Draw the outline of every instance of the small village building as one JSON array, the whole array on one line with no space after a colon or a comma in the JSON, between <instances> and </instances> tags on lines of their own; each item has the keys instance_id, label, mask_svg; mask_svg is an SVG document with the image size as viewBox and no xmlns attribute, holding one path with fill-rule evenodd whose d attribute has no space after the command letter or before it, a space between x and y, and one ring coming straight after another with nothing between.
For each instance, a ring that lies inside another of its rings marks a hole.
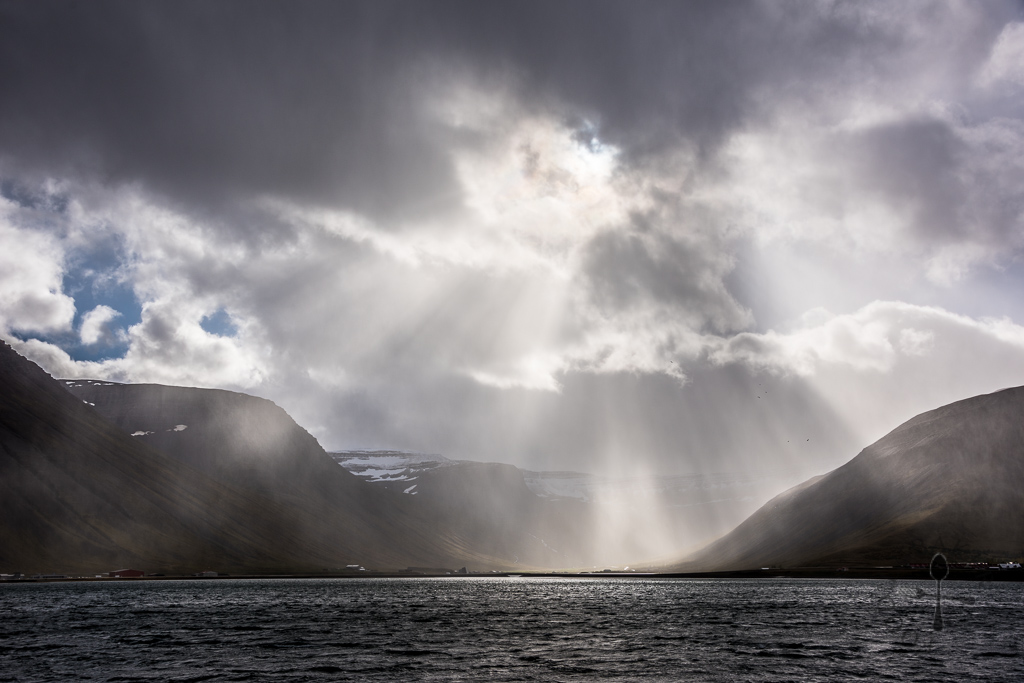
<instances>
[{"instance_id":1,"label":"small village building","mask_svg":"<svg viewBox=\"0 0 1024 683\"><path fill-rule=\"evenodd\" d=\"M115 570L108 573L108 577L119 578L135 578L142 577L146 574L143 571L134 569L118 569L120 570Z\"/></svg>"}]
</instances>

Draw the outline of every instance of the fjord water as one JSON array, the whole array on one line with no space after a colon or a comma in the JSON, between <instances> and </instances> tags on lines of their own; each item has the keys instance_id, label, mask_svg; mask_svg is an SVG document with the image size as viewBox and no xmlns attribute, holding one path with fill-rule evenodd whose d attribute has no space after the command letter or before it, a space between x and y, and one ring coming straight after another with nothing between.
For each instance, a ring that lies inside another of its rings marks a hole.
<instances>
[{"instance_id":1,"label":"fjord water","mask_svg":"<svg viewBox=\"0 0 1024 683\"><path fill-rule=\"evenodd\" d=\"M344 681L468 680L513 681L668 680L675 681L949 680L1021 680L1024 675L1021 620L1024 615L1024 584L951 582L943 586L945 630L932 631L933 582L866 580L701 580L481 578L423 579L362 579L141 581L0 585L0 681Z\"/></svg>"}]
</instances>

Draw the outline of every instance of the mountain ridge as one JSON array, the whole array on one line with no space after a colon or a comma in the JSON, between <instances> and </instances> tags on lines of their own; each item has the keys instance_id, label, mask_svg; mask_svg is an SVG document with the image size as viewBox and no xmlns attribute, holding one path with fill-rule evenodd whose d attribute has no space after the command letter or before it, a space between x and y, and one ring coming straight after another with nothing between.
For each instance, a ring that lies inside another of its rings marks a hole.
<instances>
[{"instance_id":1,"label":"mountain ridge","mask_svg":"<svg viewBox=\"0 0 1024 683\"><path fill-rule=\"evenodd\" d=\"M62 380L67 391L88 403L119 429L216 479L315 514L357 521L361 528L372 529L380 539L413 547L433 538L448 552L428 557L429 542L413 566L471 566L477 569L517 567L539 569L578 565L591 561L589 535L580 531L590 523L589 516L579 505L555 505L536 496L526 488L519 470L508 464L462 462L456 467L421 473L411 488L430 482L410 495L366 482L337 464L304 429L272 402L236 392L149 384L118 384L93 380ZM330 533L310 522L316 537Z\"/></svg>"},{"instance_id":2,"label":"mountain ridge","mask_svg":"<svg viewBox=\"0 0 1024 683\"><path fill-rule=\"evenodd\" d=\"M409 566L458 566L465 563L494 564L496 559L482 556L457 536L430 534L402 504L370 504L383 496L336 466L324 453L321 461L307 459L304 476L281 487L265 485L291 469L269 461L249 471L223 469L221 465L248 450L244 438L223 460L172 456L102 418L95 401L76 396L5 343L0 346L0 381L6 389L0 396L0 567L14 571L107 571L126 565L178 573L209 569L262 572L317 571L353 563L398 568ZM320 446L270 401L248 397L240 401L262 406L277 415L276 420L301 437L294 464ZM175 430L178 421L168 414L172 427L161 434L195 446L196 430ZM311 490L335 501L330 506L306 505ZM243 396L209 389L211 397ZM105 390L129 386L104 383Z\"/></svg>"},{"instance_id":3,"label":"mountain ridge","mask_svg":"<svg viewBox=\"0 0 1024 683\"><path fill-rule=\"evenodd\" d=\"M682 571L750 568L764 566L898 564L913 561L926 561L939 550L964 561L1024 556L1024 412L1024 387L1015 387L958 401L915 416L866 448L843 466L779 494L727 535L672 566Z\"/></svg>"}]
</instances>

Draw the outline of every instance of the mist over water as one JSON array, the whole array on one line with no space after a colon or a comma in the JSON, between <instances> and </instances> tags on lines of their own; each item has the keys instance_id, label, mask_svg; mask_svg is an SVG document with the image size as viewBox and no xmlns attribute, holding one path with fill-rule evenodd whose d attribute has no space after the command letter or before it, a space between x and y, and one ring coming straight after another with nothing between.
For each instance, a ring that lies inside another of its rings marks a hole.
<instances>
[{"instance_id":1,"label":"mist over water","mask_svg":"<svg viewBox=\"0 0 1024 683\"><path fill-rule=\"evenodd\" d=\"M401 494L406 503L427 507L438 504L459 518L478 517L482 511L503 522L515 521L513 532L521 541L514 555L505 550L506 569L530 567L554 569L608 567L654 567L677 561L684 555L730 531L774 495L801 481L801 472L782 468L710 473L666 474L653 470L641 458L596 472L515 470L511 465L450 459L438 454L396 451L345 451L330 453L339 465L374 487Z\"/></svg>"},{"instance_id":2,"label":"mist over water","mask_svg":"<svg viewBox=\"0 0 1024 683\"><path fill-rule=\"evenodd\" d=\"M1024 656L1018 624L1024 593L1023 585L956 582L944 588L944 631L931 630L934 590L928 581L519 579L236 580L0 585L2 669L0 680L28 682L79 680L241 681L564 680L803 681L833 679L928 681L961 680L1013 681L1024 675Z\"/></svg>"},{"instance_id":3,"label":"mist over water","mask_svg":"<svg viewBox=\"0 0 1024 683\"><path fill-rule=\"evenodd\" d=\"M801 482L796 472L788 470L732 472L671 476L661 475L642 465L627 469L609 469L610 475L594 477L598 482L590 500L591 553L597 561L616 566L651 567L673 562L728 533L774 496Z\"/></svg>"}]
</instances>

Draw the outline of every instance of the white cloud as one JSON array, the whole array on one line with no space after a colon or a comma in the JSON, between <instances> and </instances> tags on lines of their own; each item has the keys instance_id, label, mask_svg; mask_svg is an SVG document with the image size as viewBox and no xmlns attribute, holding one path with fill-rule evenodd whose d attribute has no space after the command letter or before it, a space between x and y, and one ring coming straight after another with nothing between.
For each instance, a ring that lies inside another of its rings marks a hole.
<instances>
[{"instance_id":1,"label":"white cloud","mask_svg":"<svg viewBox=\"0 0 1024 683\"><path fill-rule=\"evenodd\" d=\"M107 305L99 305L83 316L80 328L80 338L83 344L94 345L101 341L108 344L115 339L118 331L110 328L110 323L122 314Z\"/></svg>"},{"instance_id":2,"label":"white cloud","mask_svg":"<svg viewBox=\"0 0 1024 683\"><path fill-rule=\"evenodd\" d=\"M1024 327L1003 319L977 320L933 307L917 306L905 303L876 301L850 314L834 315L822 310L809 312L799 326L791 332L742 333L726 339L715 345L710 357L716 363L742 362L761 369L811 376L828 366L842 366L862 372L890 373L902 357L931 358L950 349L950 344L957 344L961 335L970 334L991 343L998 342L1024 354Z\"/></svg>"},{"instance_id":3,"label":"white cloud","mask_svg":"<svg viewBox=\"0 0 1024 683\"><path fill-rule=\"evenodd\" d=\"M257 386L267 378L268 370L260 346L249 334L241 334L236 337L224 337L206 332L198 322L209 312L194 303L166 298L143 305L142 322L129 328L130 348L124 358L111 366L137 382L152 382L192 386L249 388Z\"/></svg>"},{"instance_id":4,"label":"white cloud","mask_svg":"<svg viewBox=\"0 0 1024 683\"><path fill-rule=\"evenodd\" d=\"M981 320L971 309L977 272L1014 266L1024 254L1024 128L1017 110L989 108L998 90L1018 82L1019 23L985 38L983 12L964 4L931 6L932 24L920 23L921 5L824 3L800 15L796 28L841 41L864 41L864 48L839 50L850 63L821 68L809 59L736 76L765 78L721 100L714 78L666 101L646 93L670 126L644 148L630 104L601 122L600 97L589 110L575 94L517 92L516 77L470 78L454 71L401 100L430 138L450 195L436 199L445 209L415 213L407 197L393 198L404 210L392 212L314 192L316 203L287 184L224 181L204 209L151 189L146 179L116 187L61 184L67 211L32 223L0 221L0 328L69 332L75 304L60 288L66 258L102 235L124 246L116 272L141 302L141 321L126 330L126 356L97 363L75 362L57 346L30 339L19 346L61 375L241 388L305 405L333 446L349 437L334 421L386 438L442 433L454 443L480 427L465 423L459 405L499 414L506 401L589 401L572 383L649 382L678 393L699 385L719 398L723 424L763 419L735 401L748 368L812 387L841 414L863 413L866 433L914 406L925 408L1009 381L1019 364L1021 329L1013 320ZM99 344L120 308L100 305L83 317L81 342ZM226 310L239 333L224 338L203 331L202 318ZM706 96L722 105L704 132L699 101ZM372 178L373 158L337 162ZM785 8L774 10L789 26L794 19ZM356 416L330 416L326 405ZM706 374L722 371L719 387ZM51 217L61 229L42 230ZM6 216L25 211L6 204Z\"/></svg>"},{"instance_id":5,"label":"white cloud","mask_svg":"<svg viewBox=\"0 0 1024 683\"><path fill-rule=\"evenodd\" d=\"M522 389L558 392L562 389L555 376L564 369L564 363L562 359L554 354L543 355L538 353L534 356L518 359L502 372L490 372L470 369L467 374L481 384L501 389L521 388Z\"/></svg>"},{"instance_id":6,"label":"white cloud","mask_svg":"<svg viewBox=\"0 0 1024 683\"><path fill-rule=\"evenodd\" d=\"M967 123L956 118L937 119L920 110L901 121L852 130L837 128L834 122L808 128L803 121L744 132L730 139L723 161L730 174L726 181L706 186L701 191L706 200L753 234L761 245L774 242L813 243L839 252L871 257L898 254L906 264L935 284L951 286L979 267L1004 263L1024 250L1024 213L1018 208L1024 197L1024 128L1016 121L998 120Z\"/></svg>"},{"instance_id":7,"label":"white cloud","mask_svg":"<svg viewBox=\"0 0 1024 683\"><path fill-rule=\"evenodd\" d=\"M720 330L743 328L751 315L731 297L723 280L733 266L716 219L703 214L684 188L694 159L677 149L642 171L622 166L617 149L601 143L593 126L569 127L557 112L523 112L500 91L454 90L435 111L445 125L455 128L472 143L452 145L450 152L464 198L463 211L442 221L431 219L389 227L349 212L301 206L281 200L265 201L262 206L297 230L296 249L259 256L270 279L289 272L310 287L309 294L333 300L334 320L295 320L292 310L278 319L263 306L265 325L284 334L280 321L289 320L291 336L303 337L304 359L333 365L313 340L332 328L351 376L355 366L379 367L375 355L393 339L413 335L432 371L454 372L491 387L559 391L559 375L565 372L682 372L670 359L692 358L692 337L708 324ZM344 271L322 270L316 263L333 257L346 263ZM359 301L367 296L375 302L369 309ZM375 333L364 345L360 337Z\"/></svg>"},{"instance_id":8,"label":"white cloud","mask_svg":"<svg viewBox=\"0 0 1024 683\"><path fill-rule=\"evenodd\" d=\"M915 414L970 396L1024 384L1024 327L1007 319L974 319L934 307L878 301L849 314L809 316L805 323L788 332L745 333L720 341L709 354L712 361L723 365L741 364L772 375L801 377L860 434L863 446Z\"/></svg>"},{"instance_id":9,"label":"white cloud","mask_svg":"<svg viewBox=\"0 0 1024 683\"><path fill-rule=\"evenodd\" d=\"M99 361L81 361L73 359L57 345L36 339L10 340L13 347L56 377L109 379L114 381L159 383L187 386L233 388L237 390L252 389L266 380L269 373L266 362L251 339L226 338L204 332L198 322L201 317L190 305L178 309L169 301L146 304L143 310L142 322L129 328L127 335L129 348L125 356Z\"/></svg>"},{"instance_id":10,"label":"white cloud","mask_svg":"<svg viewBox=\"0 0 1024 683\"><path fill-rule=\"evenodd\" d=\"M622 224L630 211L641 209L645 198L632 193L617 176L619 151L615 147L599 143L596 130L573 130L552 115L522 113L523 117L513 120L499 117L462 125L488 142L455 150L453 160L475 230L485 230L496 236L516 242L539 256L564 261L584 242L609 225Z\"/></svg>"},{"instance_id":11,"label":"white cloud","mask_svg":"<svg viewBox=\"0 0 1024 683\"><path fill-rule=\"evenodd\" d=\"M74 300L62 291L64 249L59 240L41 231L18 227L13 222L19 211L12 203L0 198L0 331L8 335L12 329L33 333L54 333L70 329L75 311Z\"/></svg>"},{"instance_id":12,"label":"white cloud","mask_svg":"<svg viewBox=\"0 0 1024 683\"><path fill-rule=\"evenodd\" d=\"M17 351L28 359L36 363L43 369L54 377L81 378L104 378L117 379L116 375L109 372L109 365L103 366L98 363L85 361L76 361L66 352L57 345L31 338L24 340L20 340L14 336L5 340Z\"/></svg>"},{"instance_id":13,"label":"white cloud","mask_svg":"<svg viewBox=\"0 0 1024 683\"><path fill-rule=\"evenodd\" d=\"M996 249L976 244L956 244L937 249L927 261L927 265L925 273L928 280L936 284L948 287L953 285L967 277L971 270L982 264L997 262L1000 255Z\"/></svg>"},{"instance_id":14,"label":"white cloud","mask_svg":"<svg viewBox=\"0 0 1024 683\"><path fill-rule=\"evenodd\" d=\"M472 144L454 145L448 150L462 192L464 211L456 216L407 222L399 227L375 225L369 219L350 212L304 206L279 199L263 201L268 210L297 227L322 230L340 238L368 246L406 266L439 265L503 272L522 270L548 270L557 277L569 277L577 250L598 232L628 220L629 211L643 210L649 202L642 188L630 187L618 174L617 150L613 147L580 139L579 132L567 126L554 113L521 112L500 91L474 92L455 87L444 99L444 107L430 104L443 123L472 138Z\"/></svg>"},{"instance_id":15,"label":"white cloud","mask_svg":"<svg viewBox=\"0 0 1024 683\"><path fill-rule=\"evenodd\" d=\"M88 194L89 201L73 202L73 224L104 224L121 235L130 256L123 268L143 304L142 322L128 330L129 351L100 369L135 380L257 387L276 373L300 372L330 390L349 390L396 363L385 358L398 347L420 377L454 372L489 387L559 391L564 373L650 373L686 379L688 366L710 352L710 359L813 376L822 365L843 366L858 372L887 373L906 355L926 357L942 339L927 327L899 330L873 307L811 325L812 312L795 333L747 333L755 316L734 298L726 282L736 263L731 251L736 237L754 236L760 244L810 242L838 252L872 254L896 250L897 258L925 263L920 276L950 284L999 254L966 238L916 259L911 216L877 193L858 196L861 169L847 160L830 159L824 150L852 133L831 120L751 127L732 138L718 173L697 174L695 158L685 150L668 150L649 164L625 166L616 149L584 140L558 116L537 112L506 117L509 108L453 106L449 123L473 132L473 144L452 146L451 152L465 198L464 211L443 222L433 219L387 227L352 212L305 206L284 199L260 200L248 215L258 221L282 220L290 231L276 240L248 243L237 234L162 206L137 187ZM953 129L979 150L1017 132L1010 125ZM228 307L241 332L223 339L200 329L201 317ZM115 311L101 306L86 316L80 333L84 342L94 344ZM475 102L501 101L502 95L477 93ZM990 176L1015 161L991 162Z\"/></svg>"},{"instance_id":16,"label":"white cloud","mask_svg":"<svg viewBox=\"0 0 1024 683\"><path fill-rule=\"evenodd\" d=\"M934 345L935 335L933 331L927 330L918 330L909 327L900 330L898 349L908 356L925 356L930 353Z\"/></svg>"},{"instance_id":17,"label":"white cloud","mask_svg":"<svg viewBox=\"0 0 1024 683\"><path fill-rule=\"evenodd\" d=\"M141 322L121 331L111 324L123 314L101 303L83 316L78 338L85 345L125 341L129 347L123 357L96 362L76 361L56 345L38 340L12 341L14 346L56 375L202 386L250 388L264 380L268 372L258 325L247 315L232 315L232 321L241 332L234 337L221 337L202 330L201 320L231 302L230 269L244 261L246 250L180 213L155 203L136 187L110 189L66 184L61 189L69 196L66 213L55 217L58 230L47 233L16 228L0 221L0 242L9 241L9 249L0 249L0 260L10 257L11 263L0 271L0 316L6 311L16 322L6 326L39 331L70 330L75 301L59 291L67 253L87 245L101 233L125 245L125 260L118 264L119 276L129 283L142 303Z\"/></svg>"},{"instance_id":18,"label":"white cloud","mask_svg":"<svg viewBox=\"0 0 1024 683\"><path fill-rule=\"evenodd\" d=\"M1024 22L1011 22L1004 27L993 47L987 62L983 66L979 74L979 83L985 87L998 87L1010 84L1020 87L1024 87Z\"/></svg>"}]
</instances>

